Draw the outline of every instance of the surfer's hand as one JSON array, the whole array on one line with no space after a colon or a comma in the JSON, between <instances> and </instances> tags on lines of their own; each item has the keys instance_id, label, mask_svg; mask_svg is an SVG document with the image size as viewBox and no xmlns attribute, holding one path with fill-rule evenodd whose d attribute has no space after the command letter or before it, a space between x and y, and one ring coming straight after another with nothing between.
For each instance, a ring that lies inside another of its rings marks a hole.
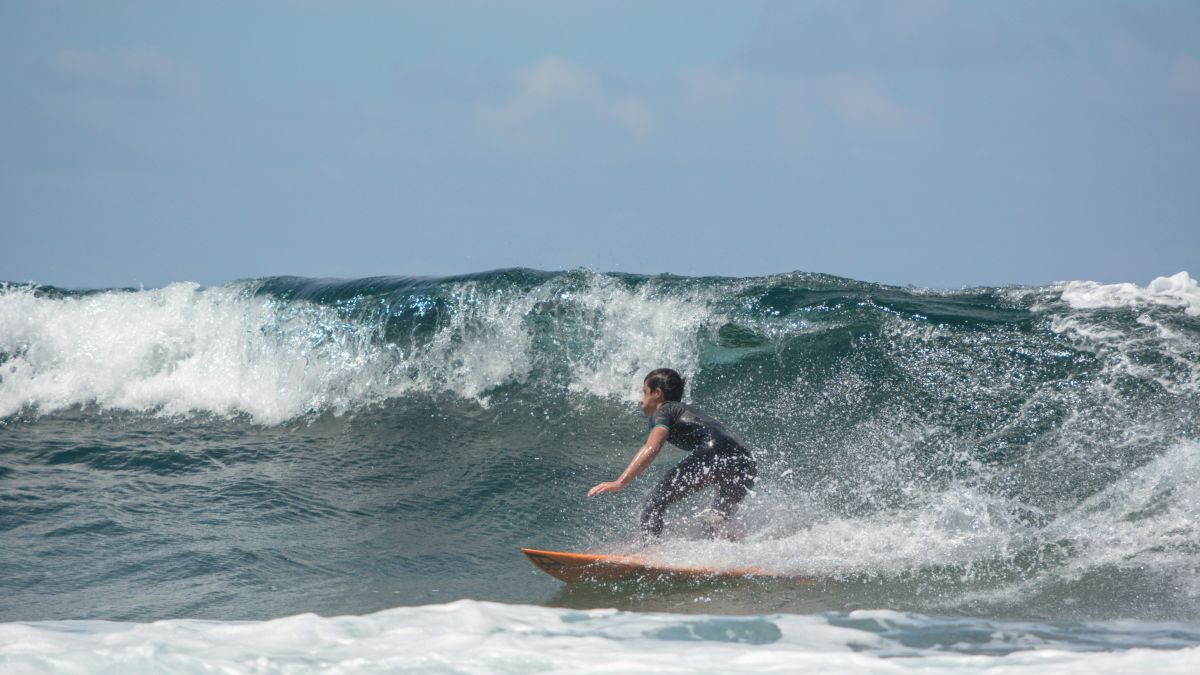
<instances>
[{"instance_id":1,"label":"surfer's hand","mask_svg":"<svg viewBox=\"0 0 1200 675\"><path fill-rule=\"evenodd\" d=\"M618 481L602 482L590 489L587 496L590 497L600 494L619 491L625 486Z\"/></svg>"}]
</instances>

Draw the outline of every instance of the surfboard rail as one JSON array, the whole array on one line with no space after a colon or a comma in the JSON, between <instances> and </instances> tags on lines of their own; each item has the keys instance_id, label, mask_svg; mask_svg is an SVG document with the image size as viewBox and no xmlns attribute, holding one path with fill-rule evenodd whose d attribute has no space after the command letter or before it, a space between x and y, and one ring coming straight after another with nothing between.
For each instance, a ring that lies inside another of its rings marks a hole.
<instances>
[{"instance_id":1,"label":"surfboard rail","mask_svg":"<svg viewBox=\"0 0 1200 675\"><path fill-rule=\"evenodd\" d=\"M615 581L635 579L704 579L762 577L781 577L775 573L754 567L720 568L697 566L675 566L645 559L635 555L578 553L522 548L522 552L534 566L553 577L568 583L587 581Z\"/></svg>"}]
</instances>

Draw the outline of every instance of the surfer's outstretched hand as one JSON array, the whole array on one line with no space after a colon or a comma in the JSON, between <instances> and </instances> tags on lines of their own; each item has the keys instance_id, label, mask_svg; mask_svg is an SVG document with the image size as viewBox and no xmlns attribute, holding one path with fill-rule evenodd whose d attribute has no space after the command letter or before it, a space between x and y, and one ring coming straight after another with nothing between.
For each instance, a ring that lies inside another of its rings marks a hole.
<instances>
[{"instance_id":1,"label":"surfer's outstretched hand","mask_svg":"<svg viewBox=\"0 0 1200 675\"><path fill-rule=\"evenodd\" d=\"M601 483L591 488L586 496L591 497L600 494L611 492L615 492L620 490L625 486L619 481L611 481Z\"/></svg>"},{"instance_id":2,"label":"surfer's outstretched hand","mask_svg":"<svg viewBox=\"0 0 1200 675\"><path fill-rule=\"evenodd\" d=\"M651 430L646 442L633 458L629 465L616 481L603 482L590 489L588 493L588 497L610 492L615 492L620 490L635 479L639 475L652 463L659 452L668 435L668 430L664 427L659 426Z\"/></svg>"}]
</instances>

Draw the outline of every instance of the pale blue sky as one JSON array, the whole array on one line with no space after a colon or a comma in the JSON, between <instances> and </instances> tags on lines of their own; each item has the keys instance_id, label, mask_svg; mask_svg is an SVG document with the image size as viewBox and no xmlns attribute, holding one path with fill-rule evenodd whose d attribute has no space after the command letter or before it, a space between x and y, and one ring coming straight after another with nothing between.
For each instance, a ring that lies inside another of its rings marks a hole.
<instances>
[{"instance_id":1,"label":"pale blue sky","mask_svg":"<svg viewBox=\"0 0 1200 675\"><path fill-rule=\"evenodd\" d=\"M211 285L238 278L285 274L308 276L439 275L509 267L738 276L804 270L890 283L945 287L1085 279L1138 282L1184 270L1200 276L1200 2L853 0L822 2L375 2L299 0L264 2L5 1L0 11L0 279L75 287L156 286L182 279Z\"/></svg>"}]
</instances>

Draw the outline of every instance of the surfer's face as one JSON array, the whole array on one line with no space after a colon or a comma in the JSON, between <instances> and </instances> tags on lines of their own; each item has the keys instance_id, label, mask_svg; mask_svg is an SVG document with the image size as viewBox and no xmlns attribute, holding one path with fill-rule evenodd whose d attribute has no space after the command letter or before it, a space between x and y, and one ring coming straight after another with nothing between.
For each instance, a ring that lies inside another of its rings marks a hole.
<instances>
[{"instance_id":1,"label":"surfer's face","mask_svg":"<svg viewBox=\"0 0 1200 675\"><path fill-rule=\"evenodd\" d=\"M640 404L643 412L646 416L650 416L660 407L663 402L663 393L661 389L652 391L645 383L643 386L643 393Z\"/></svg>"}]
</instances>

